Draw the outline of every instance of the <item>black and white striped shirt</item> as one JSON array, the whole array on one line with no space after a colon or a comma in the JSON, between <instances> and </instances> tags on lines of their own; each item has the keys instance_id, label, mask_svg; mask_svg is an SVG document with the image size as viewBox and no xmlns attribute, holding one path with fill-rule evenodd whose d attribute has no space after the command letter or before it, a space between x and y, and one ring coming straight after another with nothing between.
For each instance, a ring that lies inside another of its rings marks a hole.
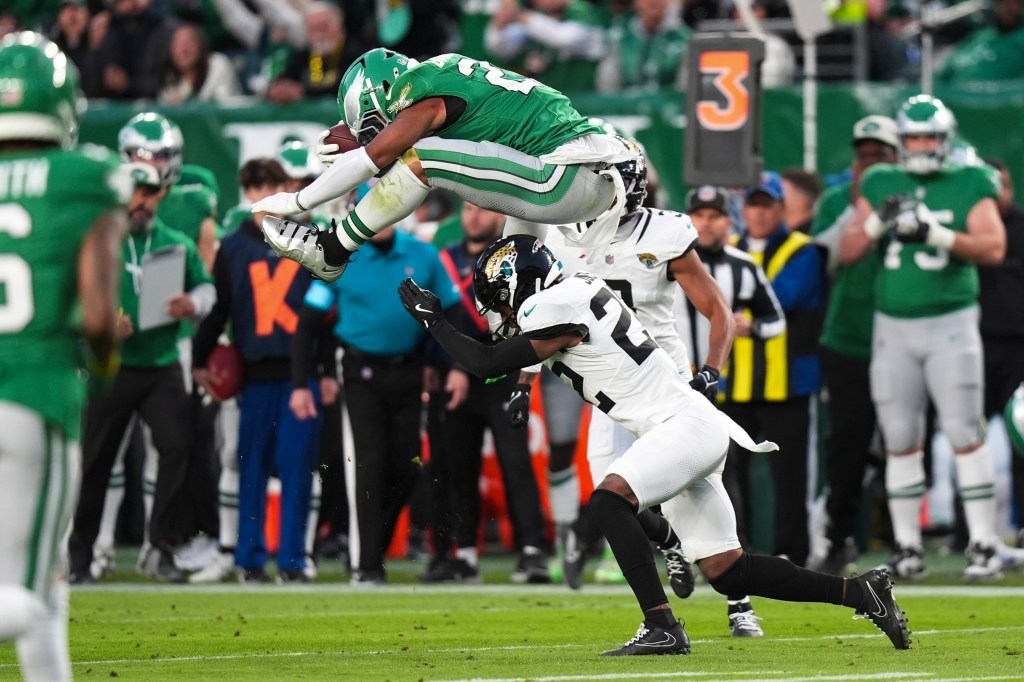
<instances>
[{"instance_id":1,"label":"black and white striped shirt","mask_svg":"<svg viewBox=\"0 0 1024 682\"><path fill-rule=\"evenodd\" d=\"M785 315L763 271L748 254L730 245L726 245L722 250L713 253L698 247L697 252L705 266L718 284L734 312L748 311L752 317L751 335L761 339L773 338L783 333L786 327ZM695 366L700 367L707 356L710 330L710 322L697 311L693 304L681 296L686 314L677 315L677 324L682 323L680 331Z\"/></svg>"}]
</instances>

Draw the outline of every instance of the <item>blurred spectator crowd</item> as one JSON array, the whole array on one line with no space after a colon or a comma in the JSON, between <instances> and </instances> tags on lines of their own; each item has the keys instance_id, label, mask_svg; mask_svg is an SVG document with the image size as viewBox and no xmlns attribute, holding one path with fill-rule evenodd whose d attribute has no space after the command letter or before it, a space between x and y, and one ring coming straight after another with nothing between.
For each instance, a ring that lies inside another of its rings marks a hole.
<instances>
[{"instance_id":1,"label":"blurred spectator crowd","mask_svg":"<svg viewBox=\"0 0 1024 682\"><path fill-rule=\"evenodd\" d=\"M613 91L685 88L686 48L691 37L704 31L753 30L767 40L762 82L769 87L800 81L803 71L802 44L785 0L752 0L750 13L742 13L728 0L484 0L477 2L409 0L387 3L321 0L16 0L0 8L0 35L19 29L36 30L52 38L77 65L86 97L122 100L153 100L170 105L194 101L229 102L240 97L262 98L281 105L310 97L336 97L339 80L349 64L365 50L382 45L419 59L459 51L533 77L564 91ZM818 39L820 80L908 81L920 77L922 62L920 45L922 0L832 0L825 3L834 28ZM1024 30L1020 0L991 0L984 9L928 28L934 38L938 80L956 84L1024 79ZM957 0L933 0L931 9L959 6Z\"/></svg>"}]
</instances>

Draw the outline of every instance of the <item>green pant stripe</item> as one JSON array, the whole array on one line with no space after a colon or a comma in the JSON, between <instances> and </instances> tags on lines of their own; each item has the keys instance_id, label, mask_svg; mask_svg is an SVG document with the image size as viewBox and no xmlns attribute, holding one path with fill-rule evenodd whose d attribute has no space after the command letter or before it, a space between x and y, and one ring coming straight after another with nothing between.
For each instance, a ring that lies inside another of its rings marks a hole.
<instances>
[{"instance_id":1,"label":"green pant stripe","mask_svg":"<svg viewBox=\"0 0 1024 682\"><path fill-rule=\"evenodd\" d=\"M992 493L994 490L994 483L987 483L971 486L962 486L958 489L961 495L980 492L985 492Z\"/></svg>"},{"instance_id":2,"label":"green pant stripe","mask_svg":"<svg viewBox=\"0 0 1024 682\"><path fill-rule=\"evenodd\" d=\"M357 234L353 229L351 225L353 222L351 219L354 214L354 211L340 223L346 233L356 244L361 245L365 243L366 239Z\"/></svg>"},{"instance_id":3,"label":"green pant stripe","mask_svg":"<svg viewBox=\"0 0 1024 682\"><path fill-rule=\"evenodd\" d=\"M44 457L39 492L37 496L37 502L32 524L32 530L30 536L27 567L24 586L30 590L34 589L39 569L39 553L41 545L49 494L50 483L49 479L53 455L47 430L44 426Z\"/></svg>"},{"instance_id":4,"label":"green pant stripe","mask_svg":"<svg viewBox=\"0 0 1024 682\"><path fill-rule=\"evenodd\" d=\"M348 217L351 221L353 226L363 235L368 239L373 237L376 233L366 226L365 222L358 216L357 212L353 210Z\"/></svg>"},{"instance_id":5,"label":"green pant stripe","mask_svg":"<svg viewBox=\"0 0 1024 682\"><path fill-rule=\"evenodd\" d=\"M563 176L551 191L539 192L534 189L528 189L504 180L491 178L487 179L477 178L463 174L444 170L432 169L427 172L428 177L442 179L481 191L501 193L531 204L539 206L545 206L558 203L570 189L579 167L570 165Z\"/></svg>"},{"instance_id":6,"label":"green pant stripe","mask_svg":"<svg viewBox=\"0 0 1024 682\"><path fill-rule=\"evenodd\" d=\"M417 150L417 155L425 168L440 163L456 164L469 169L495 171L501 171L532 182L541 183L548 182L559 166L555 164L546 164L540 168L536 168L498 157L489 157L475 156L459 152L454 152L442 150Z\"/></svg>"},{"instance_id":7,"label":"green pant stripe","mask_svg":"<svg viewBox=\"0 0 1024 682\"><path fill-rule=\"evenodd\" d=\"M994 498L994 492L990 491L987 493L979 493L965 494L961 493L961 499L965 501L989 500Z\"/></svg>"}]
</instances>

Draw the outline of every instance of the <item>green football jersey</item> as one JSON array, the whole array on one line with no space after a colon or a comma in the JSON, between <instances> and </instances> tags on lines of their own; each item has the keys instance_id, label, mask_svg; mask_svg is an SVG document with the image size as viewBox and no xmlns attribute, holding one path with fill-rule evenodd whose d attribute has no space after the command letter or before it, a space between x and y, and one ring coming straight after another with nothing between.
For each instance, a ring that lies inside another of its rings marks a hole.
<instances>
[{"instance_id":1,"label":"green football jersey","mask_svg":"<svg viewBox=\"0 0 1024 682\"><path fill-rule=\"evenodd\" d=\"M191 240L194 244L198 243L201 226L207 218L217 219L217 203L216 194L207 187L199 183L187 184L180 183L171 187L164 199L160 202L156 216L167 225L179 231Z\"/></svg>"},{"instance_id":2,"label":"green football jersey","mask_svg":"<svg viewBox=\"0 0 1024 682\"><path fill-rule=\"evenodd\" d=\"M59 426L69 438L79 438L80 416L85 396L82 368L83 355L78 328L78 256L84 238L99 215L124 206L133 186L115 157L105 150L89 146L75 151L51 150L0 154L0 400L16 402L41 414L44 419Z\"/></svg>"},{"instance_id":3,"label":"green football jersey","mask_svg":"<svg viewBox=\"0 0 1024 682\"><path fill-rule=\"evenodd\" d=\"M877 252L871 251L865 258L851 265L839 267L832 282L821 342L823 346L844 355L867 360L871 355L874 313L875 309L875 280L881 263ZM850 182L829 188L822 197L812 228L812 236L818 237L832 230L841 230L845 224L838 222L843 213L850 207Z\"/></svg>"},{"instance_id":4,"label":"green football jersey","mask_svg":"<svg viewBox=\"0 0 1024 682\"><path fill-rule=\"evenodd\" d=\"M563 143L588 134L598 134L604 132L578 113L563 94L537 81L458 54L445 54L425 61L400 75L391 89L385 108L386 116L392 121L404 108L429 97L454 96L466 102L466 109L455 123L436 133L441 138L492 142L504 145L533 156L549 153Z\"/></svg>"},{"instance_id":5,"label":"green football jersey","mask_svg":"<svg viewBox=\"0 0 1024 682\"><path fill-rule=\"evenodd\" d=\"M914 318L941 315L977 304L979 287L977 271L974 264L951 255L948 251L921 244L905 244L885 236L877 245L882 254L882 265L876 283L877 307L880 312L896 318ZM940 224L954 231L965 233L967 216L977 202L987 197L995 199L998 193L998 184L990 170L979 166L958 167L946 166L940 172L924 176L912 175L895 165L879 164L866 171L861 184L862 194L876 211L887 197L900 194L908 194L915 197L929 208Z\"/></svg>"},{"instance_id":6,"label":"green football jersey","mask_svg":"<svg viewBox=\"0 0 1024 682\"><path fill-rule=\"evenodd\" d=\"M199 257L195 244L179 232L164 224L158 217L152 230L144 235L128 235L123 248L124 268L120 287L123 313L131 319L134 333L123 342L121 354L121 365L128 367L164 367L178 360L178 343L180 323L171 323L139 332L139 321L138 308L141 289L141 265L145 254L166 248L183 247L186 251L185 283L183 288L186 292L203 283L212 283L212 279Z\"/></svg>"}]
</instances>

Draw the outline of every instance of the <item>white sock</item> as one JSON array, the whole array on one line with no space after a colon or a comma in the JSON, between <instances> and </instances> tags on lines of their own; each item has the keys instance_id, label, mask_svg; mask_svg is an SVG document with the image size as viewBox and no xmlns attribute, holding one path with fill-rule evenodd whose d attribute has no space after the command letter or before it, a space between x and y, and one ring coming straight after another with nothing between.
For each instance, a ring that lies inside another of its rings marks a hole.
<instances>
[{"instance_id":1,"label":"white sock","mask_svg":"<svg viewBox=\"0 0 1024 682\"><path fill-rule=\"evenodd\" d=\"M469 548L458 548L456 552L456 557L465 561L472 567L476 567L478 563L478 553L475 547Z\"/></svg>"},{"instance_id":2,"label":"white sock","mask_svg":"<svg viewBox=\"0 0 1024 682\"><path fill-rule=\"evenodd\" d=\"M119 469L112 472L106 493L103 511L97 538L94 545L97 549L112 550L114 546L114 540L117 518L125 493L125 476L123 466Z\"/></svg>"},{"instance_id":3,"label":"white sock","mask_svg":"<svg viewBox=\"0 0 1024 682\"><path fill-rule=\"evenodd\" d=\"M17 649L23 677L26 682L62 682L71 680L71 669L68 639L68 606L69 590L66 582L60 581L53 585L52 604L44 609L44 614L27 633L17 640Z\"/></svg>"},{"instance_id":4,"label":"white sock","mask_svg":"<svg viewBox=\"0 0 1024 682\"><path fill-rule=\"evenodd\" d=\"M154 502L156 483L155 479L144 478L143 486L144 520L145 518L143 541L144 545L150 544L152 540L149 536L149 524L151 519Z\"/></svg>"},{"instance_id":5,"label":"white sock","mask_svg":"<svg viewBox=\"0 0 1024 682\"><path fill-rule=\"evenodd\" d=\"M14 584L2 584L0 590L0 642L12 641L20 637L30 630L36 623L44 617L46 609L41 599L35 594L22 586Z\"/></svg>"},{"instance_id":6,"label":"white sock","mask_svg":"<svg viewBox=\"0 0 1024 682\"><path fill-rule=\"evenodd\" d=\"M579 478L574 465L561 470L549 472L549 497L553 523L560 525L573 523L578 518L580 487Z\"/></svg>"},{"instance_id":7,"label":"white sock","mask_svg":"<svg viewBox=\"0 0 1024 682\"><path fill-rule=\"evenodd\" d=\"M925 481L925 474L923 466L923 451L919 450L907 455L887 455L885 482L889 509L896 543L901 546L918 548L922 547L920 520L919 516Z\"/></svg>"},{"instance_id":8,"label":"white sock","mask_svg":"<svg viewBox=\"0 0 1024 682\"><path fill-rule=\"evenodd\" d=\"M985 444L972 452L965 454L956 454L955 459L958 487L963 504L968 533L972 543L977 542L987 546L994 545L997 539L995 529L996 524L995 520L996 506L994 492L994 472L991 453Z\"/></svg>"},{"instance_id":9,"label":"white sock","mask_svg":"<svg viewBox=\"0 0 1024 682\"><path fill-rule=\"evenodd\" d=\"M233 548L237 546L239 521L238 508L239 475L238 471L223 467L220 474L218 489L218 506L220 529L219 543L221 547Z\"/></svg>"},{"instance_id":10,"label":"white sock","mask_svg":"<svg viewBox=\"0 0 1024 682\"><path fill-rule=\"evenodd\" d=\"M321 495L322 487L320 479L319 472L315 472L312 476L312 488L305 540L305 549L307 555L312 556L315 541L318 529L319 516L321 504Z\"/></svg>"},{"instance_id":11,"label":"white sock","mask_svg":"<svg viewBox=\"0 0 1024 682\"><path fill-rule=\"evenodd\" d=\"M336 235L340 243L347 251L355 251L368 239L385 228L397 224L413 213L418 206L422 204L430 188L422 183L403 160L399 159L395 164L363 198L346 218L340 222L336 231Z\"/></svg>"}]
</instances>

